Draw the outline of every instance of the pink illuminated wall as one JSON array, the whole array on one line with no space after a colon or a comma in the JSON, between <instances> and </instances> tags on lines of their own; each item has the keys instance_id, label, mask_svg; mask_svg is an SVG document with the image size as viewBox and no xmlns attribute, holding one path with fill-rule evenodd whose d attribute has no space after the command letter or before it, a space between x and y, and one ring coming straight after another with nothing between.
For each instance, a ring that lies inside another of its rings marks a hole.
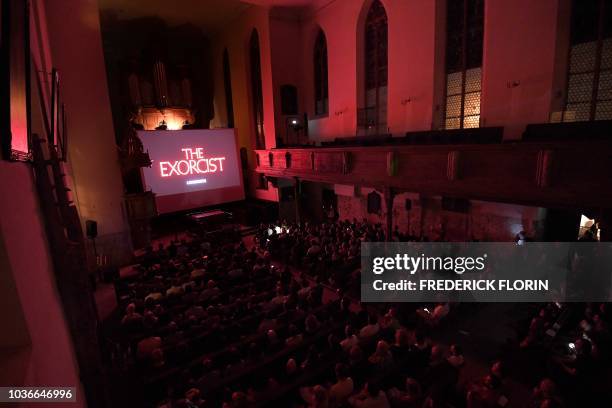
<instances>
[{"instance_id":1,"label":"pink illuminated wall","mask_svg":"<svg viewBox=\"0 0 612 408\"><path fill-rule=\"evenodd\" d=\"M11 183L0 183L0 194L11 199L0 200L0 240L4 241L7 258L0 260L3 276L0 288L2 295L1 319L6 326L0 336L1 366L0 385L59 386L77 386L77 407L85 407L84 395L80 383L75 355L55 283L55 278L40 209L31 171L28 164L0 161L0 178L13 180ZM6 279L12 277L15 292L7 292ZM7 344L7 329L17 329L22 333L11 332L12 342ZM9 308L7 304L16 293L18 299Z\"/></svg>"},{"instance_id":2,"label":"pink illuminated wall","mask_svg":"<svg viewBox=\"0 0 612 408\"><path fill-rule=\"evenodd\" d=\"M569 0L546 0L535 2L521 0L517 2L485 1L485 29L483 75L482 120L484 126L506 126L506 138L519 138L526 124L546 122L564 84L564 44L567 38L567 24L561 16L568 13ZM389 43L389 70L388 125L392 135L401 136L407 131L434 129L439 127L443 106L445 26L445 0L382 0L388 15ZM302 30L305 105L312 116L313 86L311 68L312 46L317 28L321 27L327 36L329 61L329 116L310 121L311 139L321 140L355 134L355 110L360 107L361 82L359 73L362 68L361 48L363 12L371 2L339 0L315 12L303 21ZM508 83L519 81L519 86L509 87Z\"/></svg>"},{"instance_id":3,"label":"pink illuminated wall","mask_svg":"<svg viewBox=\"0 0 612 408\"><path fill-rule=\"evenodd\" d=\"M0 333L0 385L55 386L71 386L77 388L77 403L72 405L82 407L86 406L84 395L80 382L75 354L55 282L55 274L50 253L31 164L0 161L0 178L11 182L0 183L0 193L4 199L0 201L0 268L2 272L0 280L0 319L4 326ZM53 64L51 56L44 0L31 0L31 42L33 71L46 80L45 72L49 72ZM43 113L49 110L48 101L49 89L43 87L41 100L36 92L33 96L32 131L44 137L43 124Z\"/></svg>"},{"instance_id":4,"label":"pink illuminated wall","mask_svg":"<svg viewBox=\"0 0 612 408\"><path fill-rule=\"evenodd\" d=\"M247 149L250 170L255 167L255 156L253 150L255 146L255 135L250 83L249 58L249 40L253 29L257 30L260 43L260 52L262 75L262 85L264 105L264 128L266 147L270 148L275 146L275 100L273 84L273 75L271 67L270 28L269 10L261 7L252 6L241 14L229 24L227 29L217 34L211 41L213 48L212 52L215 63L214 72L214 88L215 94L214 103L215 115L211 122L211 128L227 126L227 113L225 109L225 99L223 83L223 71L222 66L223 52L227 47L231 69L231 78L235 125L238 147ZM260 199L278 201L278 192L270 183L267 190L257 189L256 174L249 170L246 176L248 180L250 195Z\"/></svg>"},{"instance_id":5,"label":"pink illuminated wall","mask_svg":"<svg viewBox=\"0 0 612 408\"><path fill-rule=\"evenodd\" d=\"M563 26L569 18L569 0L543 0L534 2L527 0L517 0L512 2L496 1L485 1L485 14L482 105L480 110L484 126L505 126L505 138L510 139L519 139L526 124L549 122L551 106L561 101L564 88L564 74L560 78L556 77L557 71L564 71L568 36L568 28ZM565 18L560 13L560 9L565 9Z\"/></svg>"},{"instance_id":6,"label":"pink illuminated wall","mask_svg":"<svg viewBox=\"0 0 612 408\"><path fill-rule=\"evenodd\" d=\"M276 127L284 125L278 111L280 85L297 81L301 111L308 112L310 140L317 141L356 135L356 110L363 106L363 27L365 16L372 0L339 0L328 3L313 2L311 7L276 9L270 11L270 44L264 44L267 37L262 35L262 49L270 48ZM485 22L481 113L482 126L504 126L507 139L519 138L526 124L547 122L551 112L559 107L564 88L570 0L555 0L503 2L485 1ZM403 136L406 132L440 128L444 107L444 50L446 39L446 0L381 0L388 17L388 127L393 136ZM329 88L329 114L314 117L312 58L314 41L319 29L323 30L327 39ZM231 36L244 20L239 20L225 31L224 35ZM215 104L222 111L223 105Z\"/></svg>"},{"instance_id":7,"label":"pink illuminated wall","mask_svg":"<svg viewBox=\"0 0 612 408\"><path fill-rule=\"evenodd\" d=\"M337 137L352 136L356 134L357 109L363 107L362 75L363 67L363 24L372 0L360 1L339 0L323 5L317 3L306 11L272 10L270 20L270 43L275 104L279 105L279 89L282 84L297 82L300 107L300 111L309 114L309 134L312 141L328 140ZM388 125L393 135L400 135L409 130L425 130L431 128L437 109L435 77L436 67L440 69L444 66L439 54L440 45L439 25L434 24L441 19L442 2L438 0L383 0L389 21L389 72ZM318 117L314 116L314 91L312 67L314 41L320 27L326 35L328 52L329 114ZM222 95L217 92L215 105L222 118L224 109L220 102ZM278 110L279 106L275 106L276 126L285 126ZM224 35L230 35L237 25L230 28Z\"/></svg>"},{"instance_id":8,"label":"pink illuminated wall","mask_svg":"<svg viewBox=\"0 0 612 408\"><path fill-rule=\"evenodd\" d=\"M111 113L100 30L98 2L94 0L59 1L46 0L47 20L53 64L59 71L61 83L61 92L68 116L69 134L68 158L74 174L74 196L82 223L89 219L98 221L98 236L97 241L98 253L104 253L112 263L126 262L132 257L129 227L124 206L123 185Z\"/></svg>"},{"instance_id":9,"label":"pink illuminated wall","mask_svg":"<svg viewBox=\"0 0 612 408\"><path fill-rule=\"evenodd\" d=\"M314 114L313 102L312 55L314 40L319 26L327 37L329 81L329 112L327 116L312 119L309 124L309 132L313 140L323 140L356 135L357 109L363 107L363 26L371 1L336 1L308 16L302 24L303 90L307 111L312 118ZM387 121L390 132L397 136L409 130L426 130L431 128L434 109L434 75L436 63L441 64L436 58L436 13L440 1L424 0L407 1L395 0L382 0L388 19L389 50L388 55L388 110Z\"/></svg>"},{"instance_id":10,"label":"pink illuminated wall","mask_svg":"<svg viewBox=\"0 0 612 408\"><path fill-rule=\"evenodd\" d=\"M292 85L298 87L298 99L302 96L299 88L302 84L303 78L301 55L301 47L295 45L301 43L301 33L300 26L296 21L295 15L288 15L277 12L271 11L270 20L270 32L274 98L275 102L274 111L275 127L276 133L283 141L289 132L289 142L296 143L296 135L291 130L287 131L287 116L282 115L280 90L282 85ZM303 112L306 108L302 100L298 100L298 112Z\"/></svg>"},{"instance_id":11,"label":"pink illuminated wall","mask_svg":"<svg viewBox=\"0 0 612 408\"><path fill-rule=\"evenodd\" d=\"M300 111L309 114L309 142L318 142L357 135L357 110L363 106L363 31L364 19L372 0L338 0L331 2L313 2L306 8L251 8L226 28L213 43L218 47L213 57L217 66L215 70L215 122L222 126L226 114L221 67L223 47L229 46L237 130L240 137L252 136L244 51L250 27L257 25L260 32L263 70L270 70L264 75L265 115L268 126L272 114L278 134L283 135L283 118L280 113L280 85L293 82L298 88ZM570 0L512 1L486 0L485 9L481 118L481 126L503 126L506 140L520 138L526 124L548 122L551 113L562 106L566 72ZM388 127L393 136L402 136L407 132L442 128L445 96L446 0L381 0L388 17ZM469 233L476 238L505 240L514 235L518 226L535 234L544 216L540 208L515 206L506 208L497 204L475 203L465 215L440 210L439 198L419 200L409 213L397 197L393 215L398 224L416 233L435 234ZM321 28L326 36L328 56L329 113L318 117L314 115L313 54L315 38ZM366 214L363 197L339 197L340 213L349 218L372 218L384 223L384 217ZM262 5L270 6L271 2L261 1ZM432 230L422 232L421 225Z\"/></svg>"},{"instance_id":12,"label":"pink illuminated wall","mask_svg":"<svg viewBox=\"0 0 612 408\"><path fill-rule=\"evenodd\" d=\"M312 60L314 44L319 27L324 31L327 40L328 60L329 107L328 115L309 121L309 132L311 139L316 140L332 139L339 136L355 134L357 99L357 69L356 65L357 55L357 20L362 7L361 2L340 1L331 4L304 21L302 28L302 76L304 80L300 90L304 96L304 105L311 118L314 114L314 87L312 73Z\"/></svg>"}]
</instances>

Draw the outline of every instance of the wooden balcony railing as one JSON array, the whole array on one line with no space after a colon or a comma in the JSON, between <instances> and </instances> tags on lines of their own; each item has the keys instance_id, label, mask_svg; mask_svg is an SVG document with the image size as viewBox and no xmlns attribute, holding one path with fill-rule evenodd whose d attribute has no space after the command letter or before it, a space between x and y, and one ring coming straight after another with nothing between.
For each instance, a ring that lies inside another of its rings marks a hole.
<instances>
[{"instance_id":1,"label":"wooden balcony railing","mask_svg":"<svg viewBox=\"0 0 612 408\"><path fill-rule=\"evenodd\" d=\"M395 145L364 147L323 147L257 150L257 171L271 177L282 177L329 183L349 184L379 188L389 187L401 191L408 191L447 196L540 206L568 208L612 208L612 142L594 141L590 142L525 142L492 144L436 145Z\"/></svg>"}]
</instances>

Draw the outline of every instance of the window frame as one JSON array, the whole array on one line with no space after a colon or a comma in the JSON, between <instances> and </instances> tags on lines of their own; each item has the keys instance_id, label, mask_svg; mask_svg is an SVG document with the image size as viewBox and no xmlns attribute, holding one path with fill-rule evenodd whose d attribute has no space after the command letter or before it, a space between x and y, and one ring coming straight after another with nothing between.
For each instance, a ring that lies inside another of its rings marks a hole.
<instances>
[{"instance_id":1,"label":"window frame","mask_svg":"<svg viewBox=\"0 0 612 408\"><path fill-rule=\"evenodd\" d=\"M257 30L253 28L249 42L249 64L251 92L251 99L255 132L255 141L256 149L266 149L264 123L264 113L263 90L261 64L261 48L259 42L259 36Z\"/></svg>"},{"instance_id":2,"label":"window frame","mask_svg":"<svg viewBox=\"0 0 612 408\"><path fill-rule=\"evenodd\" d=\"M484 46L484 14L485 0L461 0L463 13L460 26L461 30L457 32L451 32L449 21L449 3L458 4L460 0L447 0L446 9L446 36L444 78L444 103L443 128L447 130L457 129L476 128L481 127L482 85L483 60ZM458 69L449 68L449 47L450 39L454 36L460 37ZM466 91L467 74L470 70L480 68L479 86L477 90ZM470 95L479 94L479 107L478 114L466 114L466 101ZM458 73L461 77L461 84L459 93L448 94L449 76ZM448 116L449 106L449 97L456 97L460 97L459 115ZM466 118L473 118L478 116L478 126L472 126L466 127ZM459 119L459 127L448 127L448 120L454 120ZM480 12L470 14L471 5ZM475 54L477 57L478 64L470 63ZM474 49L478 50L478 54L474 53Z\"/></svg>"},{"instance_id":3,"label":"window frame","mask_svg":"<svg viewBox=\"0 0 612 408\"><path fill-rule=\"evenodd\" d=\"M612 104L612 98L604 99L599 99L601 83L601 76L602 72L608 72L612 74L612 67L608 68L602 68L602 61L604 42L607 38L612 41L612 34L607 37L605 36L606 20L606 11L612 16L612 11L607 9L607 7L612 9L612 4L608 3L606 7L607 0L597 0L597 14L595 18L597 22L596 33L596 37L591 41L575 41L576 30L576 4L585 5L579 1L573 0L571 4L570 23L570 32L567 56L567 67L566 72L563 104L560 117L557 121L563 123L579 121L584 121L586 120L567 119L567 114L576 110L574 109L568 109L571 105L589 104L589 111L587 121L608 120L612 119L612 113L610 113L608 118L597 118L597 109L600 102ZM575 46L582 44L588 44L595 41L595 52L593 68L585 71L572 72L572 51ZM569 101L570 93L570 85L573 76L592 75L591 89L591 93L588 100Z\"/></svg>"},{"instance_id":4,"label":"window frame","mask_svg":"<svg viewBox=\"0 0 612 408\"><path fill-rule=\"evenodd\" d=\"M381 121L381 108L388 109L388 71L389 67L388 58L389 54L388 41L388 16L385 8L380 0L374 0L369 6L364 25L363 43L364 57L363 61L364 67L363 86L364 94L363 107L361 115L363 117L361 121L368 127L370 127L371 116L374 119L372 125L379 134L379 128L387 125L388 119L386 114L383 121ZM373 105L368 103L368 92L375 89L375 101ZM387 86L387 95L384 96L385 100L382 102L381 89ZM372 44L374 45L373 49L369 49ZM380 64L384 58L384 65ZM368 114L373 110L373 115ZM384 36L380 35L384 30Z\"/></svg>"},{"instance_id":5,"label":"window frame","mask_svg":"<svg viewBox=\"0 0 612 408\"><path fill-rule=\"evenodd\" d=\"M329 72L327 43L325 34L322 29L319 29L315 42L313 52L313 78L314 92L313 96L314 104L314 117L324 117L329 115L329 82L328 78ZM318 107L319 103L322 103L323 109L319 111ZM317 97L321 94L321 98Z\"/></svg>"}]
</instances>

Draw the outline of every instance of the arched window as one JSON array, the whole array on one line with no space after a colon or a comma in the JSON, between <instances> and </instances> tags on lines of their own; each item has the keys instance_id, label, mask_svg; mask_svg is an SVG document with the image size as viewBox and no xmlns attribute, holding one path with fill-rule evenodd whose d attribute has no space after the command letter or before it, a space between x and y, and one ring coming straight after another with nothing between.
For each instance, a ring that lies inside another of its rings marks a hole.
<instances>
[{"instance_id":1,"label":"arched window","mask_svg":"<svg viewBox=\"0 0 612 408\"><path fill-rule=\"evenodd\" d=\"M227 48L225 49L223 55L223 65L224 87L226 105L227 121L227 128L234 128L234 120L233 101L232 94L231 77L229 57Z\"/></svg>"},{"instance_id":2,"label":"arched window","mask_svg":"<svg viewBox=\"0 0 612 408\"><path fill-rule=\"evenodd\" d=\"M569 64L566 93L565 108L560 118L551 117L552 121L563 121L567 122L612 119L612 4L605 0L573 0L572 5Z\"/></svg>"},{"instance_id":3,"label":"arched window","mask_svg":"<svg viewBox=\"0 0 612 408\"><path fill-rule=\"evenodd\" d=\"M360 124L377 133L384 133L386 128L387 106L388 53L388 21L384 7L379 0L374 0L371 5L366 18L365 27L365 94L365 108L361 115Z\"/></svg>"},{"instance_id":4,"label":"arched window","mask_svg":"<svg viewBox=\"0 0 612 408\"><path fill-rule=\"evenodd\" d=\"M481 81L484 25L484 0L447 0L447 19L446 23L447 33L446 56L446 88L445 129L451 129L473 128L480 126Z\"/></svg>"},{"instance_id":5,"label":"arched window","mask_svg":"<svg viewBox=\"0 0 612 408\"><path fill-rule=\"evenodd\" d=\"M251 35L249 51L250 57L250 70L253 112L256 137L256 149L265 149L265 142L263 116L263 98L261 72L260 49L257 31L254 29Z\"/></svg>"},{"instance_id":6,"label":"arched window","mask_svg":"<svg viewBox=\"0 0 612 408\"><path fill-rule=\"evenodd\" d=\"M315 88L314 92L315 98L315 115L323 115L328 113L328 74L327 47L325 33L320 29L316 39L314 50L314 84Z\"/></svg>"}]
</instances>

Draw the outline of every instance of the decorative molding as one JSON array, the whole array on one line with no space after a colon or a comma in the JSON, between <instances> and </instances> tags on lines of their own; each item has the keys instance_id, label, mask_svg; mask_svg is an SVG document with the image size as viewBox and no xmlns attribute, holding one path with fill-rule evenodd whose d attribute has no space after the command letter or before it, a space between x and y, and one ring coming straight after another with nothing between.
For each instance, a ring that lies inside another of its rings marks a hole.
<instances>
[{"instance_id":1,"label":"decorative molding","mask_svg":"<svg viewBox=\"0 0 612 408\"><path fill-rule=\"evenodd\" d=\"M551 183L551 178L553 159L553 150L540 150L537 157L536 180L536 185L541 188L550 187Z\"/></svg>"},{"instance_id":2,"label":"decorative molding","mask_svg":"<svg viewBox=\"0 0 612 408\"><path fill-rule=\"evenodd\" d=\"M450 181L455 181L460 178L459 169L460 154L459 151L449 151L447 157L447 179Z\"/></svg>"},{"instance_id":3,"label":"decorative molding","mask_svg":"<svg viewBox=\"0 0 612 408\"><path fill-rule=\"evenodd\" d=\"M290 152L288 150L285 154L285 167L286 169L290 169L292 164L292 157Z\"/></svg>"},{"instance_id":4,"label":"decorative molding","mask_svg":"<svg viewBox=\"0 0 612 408\"><path fill-rule=\"evenodd\" d=\"M387 153L387 175L391 177L397 176L398 175L399 165L399 156L396 151L391 151Z\"/></svg>"},{"instance_id":5,"label":"decorative molding","mask_svg":"<svg viewBox=\"0 0 612 408\"><path fill-rule=\"evenodd\" d=\"M345 152L342 152L342 174L349 174L351 170L352 162L352 156L351 152L347 151L343 151Z\"/></svg>"},{"instance_id":6,"label":"decorative molding","mask_svg":"<svg viewBox=\"0 0 612 408\"><path fill-rule=\"evenodd\" d=\"M273 152L269 152L268 155L269 167L274 167L274 154Z\"/></svg>"}]
</instances>

